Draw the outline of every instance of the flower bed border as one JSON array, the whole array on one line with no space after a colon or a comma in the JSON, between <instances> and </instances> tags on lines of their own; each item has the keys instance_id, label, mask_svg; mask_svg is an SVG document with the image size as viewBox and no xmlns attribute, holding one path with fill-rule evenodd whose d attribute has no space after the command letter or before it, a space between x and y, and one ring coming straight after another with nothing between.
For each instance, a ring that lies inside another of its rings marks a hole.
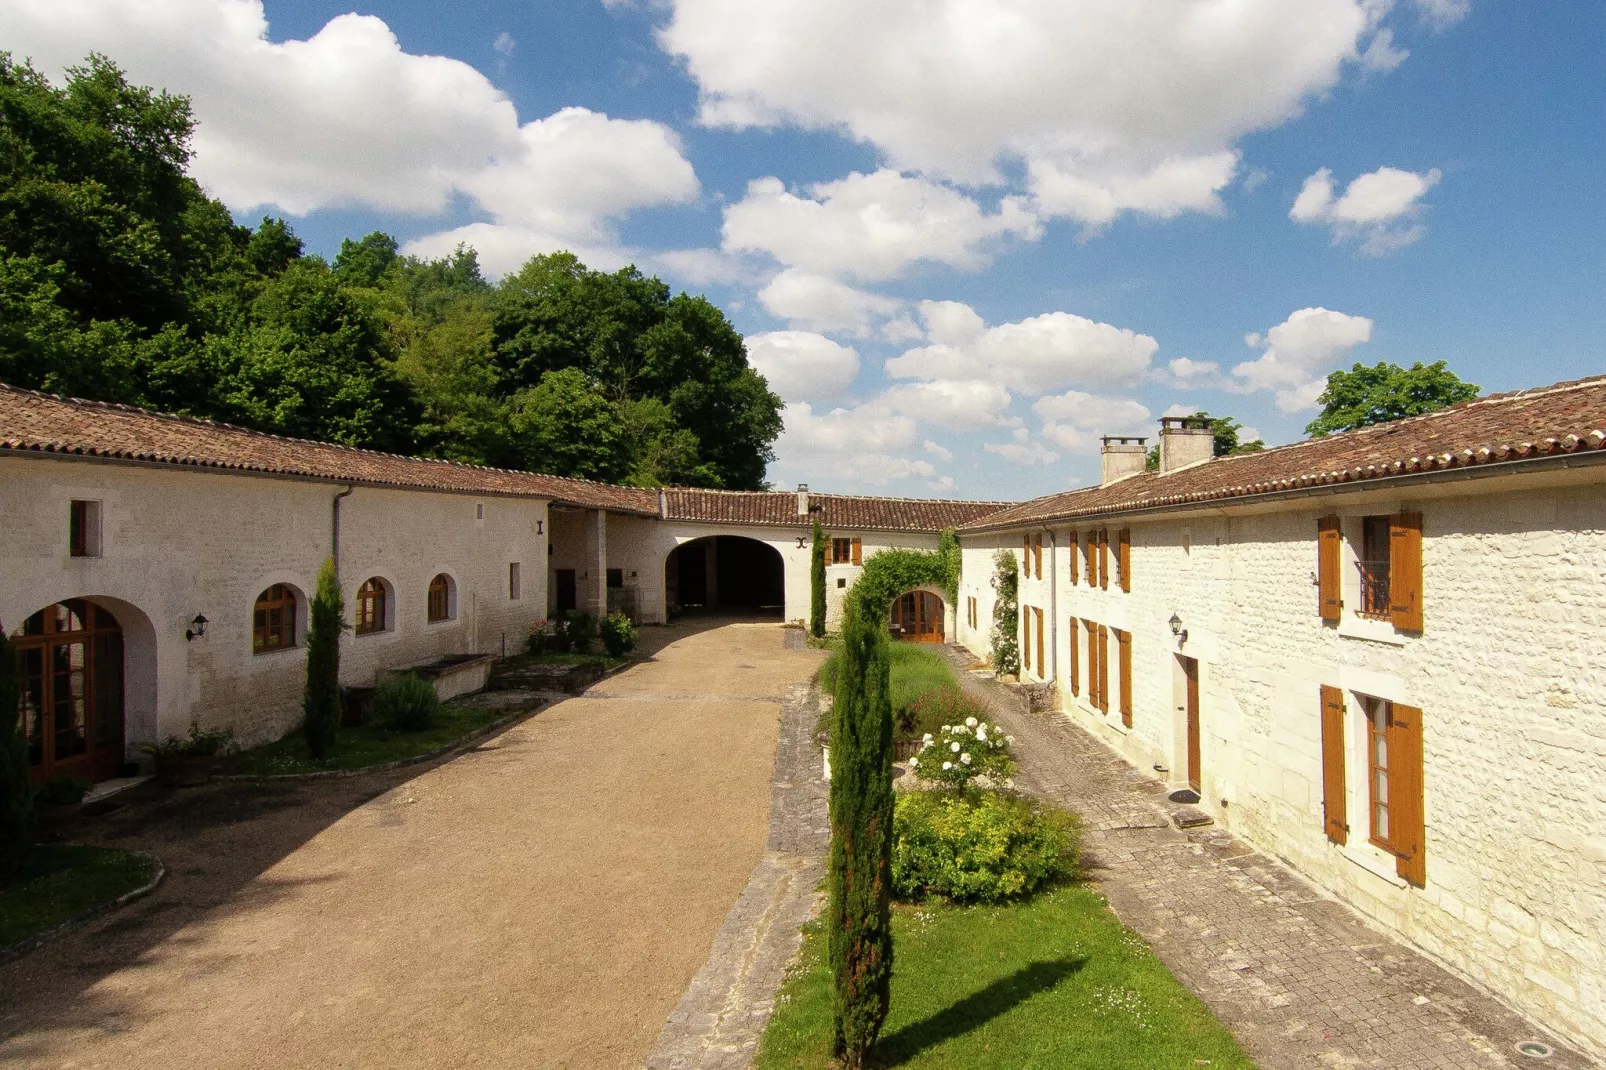
<instances>
[{"instance_id":1,"label":"flower bed border","mask_svg":"<svg viewBox=\"0 0 1606 1070\"><path fill-rule=\"evenodd\" d=\"M71 918L0 948L0 965L4 965L23 957L54 940L76 930L105 915L151 894L163 881L167 873L166 867L157 856L142 851L114 848L146 859L155 865L154 873L146 883L105 902L96 905Z\"/></svg>"}]
</instances>

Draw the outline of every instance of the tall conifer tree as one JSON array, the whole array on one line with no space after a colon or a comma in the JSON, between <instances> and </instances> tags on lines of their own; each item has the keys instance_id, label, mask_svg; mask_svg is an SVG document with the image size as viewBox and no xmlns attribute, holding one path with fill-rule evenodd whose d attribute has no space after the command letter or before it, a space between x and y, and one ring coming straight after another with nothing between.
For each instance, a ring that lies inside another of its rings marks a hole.
<instances>
[{"instance_id":1,"label":"tall conifer tree","mask_svg":"<svg viewBox=\"0 0 1606 1070\"><path fill-rule=\"evenodd\" d=\"M34 822L26 743L20 730L19 717L22 686L16 652L0 624L0 887L6 886L24 862L34 843Z\"/></svg>"},{"instance_id":2,"label":"tall conifer tree","mask_svg":"<svg viewBox=\"0 0 1606 1070\"><path fill-rule=\"evenodd\" d=\"M826 542L823 530L819 522L815 520L812 530L813 542L811 556L811 605L810 634L816 638L824 637L826 624Z\"/></svg>"},{"instance_id":3,"label":"tall conifer tree","mask_svg":"<svg viewBox=\"0 0 1606 1070\"><path fill-rule=\"evenodd\" d=\"M343 601L333 560L329 557L321 568L314 597L311 604L304 702L305 731L310 754L321 761L332 750L341 715L341 700L339 682L339 637L344 628Z\"/></svg>"}]
</instances>

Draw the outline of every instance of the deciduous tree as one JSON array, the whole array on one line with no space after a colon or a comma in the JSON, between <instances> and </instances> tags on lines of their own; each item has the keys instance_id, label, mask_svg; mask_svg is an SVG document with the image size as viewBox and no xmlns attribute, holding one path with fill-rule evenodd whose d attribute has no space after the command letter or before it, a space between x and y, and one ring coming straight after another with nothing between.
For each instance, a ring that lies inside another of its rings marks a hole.
<instances>
[{"instance_id":1,"label":"deciduous tree","mask_svg":"<svg viewBox=\"0 0 1606 1070\"><path fill-rule=\"evenodd\" d=\"M1385 361L1371 367L1356 363L1350 371L1337 370L1329 375L1326 387L1319 399L1324 411L1305 428L1308 434L1319 436L1426 413L1477 397L1481 391L1477 385L1465 382L1449 370L1444 360L1428 365L1417 362L1409 370Z\"/></svg>"}]
</instances>

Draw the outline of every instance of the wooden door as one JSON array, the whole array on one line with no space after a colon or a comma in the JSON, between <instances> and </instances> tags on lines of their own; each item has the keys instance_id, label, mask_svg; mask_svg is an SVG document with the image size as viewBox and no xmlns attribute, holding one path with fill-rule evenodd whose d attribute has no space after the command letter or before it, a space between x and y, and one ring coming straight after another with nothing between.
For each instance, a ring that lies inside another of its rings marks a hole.
<instances>
[{"instance_id":1,"label":"wooden door","mask_svg":"<svg viewBox=\"0 0 1606 1070\"><path fill-rule=\"evenodd\" d=\"M1180 657L1185 678L1186 698L1187 769L1187 780L1190 787L1197 792L1201 790L1202 781L1201 768L1201 730L1199 700L1198 661L1192 658Z\"/></svg>"},{"instance_id":2,"label":"wooden door","mask_svg":"<svg viewBox=\"0 0 1606 1070\"><path fill-rule=\"evenodd\" d=\"M944 643L943 603L936 595L923 591L912 591L904 594L894 602L890 615L889 629L895 636L912 642L931 643Z\"/></svg>"},{"instance_id":3,"label":"wooden door","mask_svg":"<svg viewBox=\"0 0 1606 1070\"><path fill-rule=\"evenodd\" d=\"M31 779L39 783L61 772L92 782L113 778L124 759L123 637L115 618L107 611L79 598L49 607L29 617L15 641L23 680L20 722L27 748Z\"/></svg>"}]
</instances>

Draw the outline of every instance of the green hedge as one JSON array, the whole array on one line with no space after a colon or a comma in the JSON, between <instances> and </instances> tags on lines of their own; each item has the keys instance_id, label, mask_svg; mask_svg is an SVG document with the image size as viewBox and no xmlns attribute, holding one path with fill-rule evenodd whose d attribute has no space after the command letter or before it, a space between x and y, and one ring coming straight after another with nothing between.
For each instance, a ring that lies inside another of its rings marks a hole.
<instances>
[{"instance_id":1,"label":"green hedge","mask_svg":"<svg viewBox=\"0 0 1606 1070\"><path fill-rule=\"evenodd\" d=\"M918 900L934 895L961 903L976 902L991 903L1025 894L1045 883L1075 875L1080 845L1080 822L1076 816L1006 792L992 791L958 793L932 790L899 792L895 810L892 873L894 893L903 899Z\"/></svg>"}]
</instances>

